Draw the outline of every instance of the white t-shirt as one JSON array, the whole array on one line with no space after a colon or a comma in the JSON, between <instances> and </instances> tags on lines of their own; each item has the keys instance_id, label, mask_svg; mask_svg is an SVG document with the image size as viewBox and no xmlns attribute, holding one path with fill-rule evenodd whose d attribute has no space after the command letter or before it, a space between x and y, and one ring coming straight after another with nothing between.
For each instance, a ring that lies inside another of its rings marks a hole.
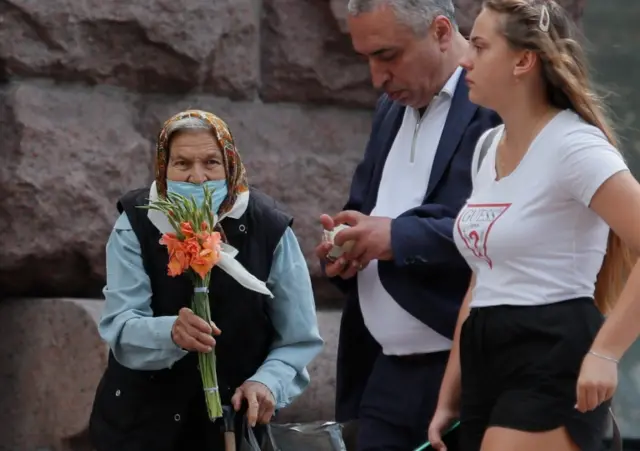
<instances>
[{"instance_id":1,"label":"white t-shirt","mask_svg":"<svg viewBox=\"0 0 640 451\"><path fill-rule=\"evenodd\" d=\"M497 146L505 127L500 126L475 178L472 194L456 219L454 227L454 238L459 250L476 274L476 283L470 307L516 305L527 306L548 304L580 297L593 297L595 283L606 249L609 227L589 206L593 195L604 182L617 172L627 170L624 160L599 129L586 123L574 112L567 110L559 113L542 129L517 167L511 174L496 181L495 159ZM485 132L477 144L472 171L474 175L480 146L489 132Z\"/></svg>"}]
</instances>

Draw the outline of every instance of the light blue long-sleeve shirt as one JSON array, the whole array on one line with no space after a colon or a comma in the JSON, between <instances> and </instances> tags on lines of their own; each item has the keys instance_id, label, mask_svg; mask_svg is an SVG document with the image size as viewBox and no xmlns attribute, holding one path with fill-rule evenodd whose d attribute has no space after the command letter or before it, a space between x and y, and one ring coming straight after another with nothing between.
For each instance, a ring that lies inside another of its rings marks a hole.
<instances>
[{"instance_id":1,"label":"light blue long-sleeve shirt","mask_svg":"<svg viewBox=\"0 0 640 451\"><path fill-rule=\"evenodd\" d=\"M107 283L103 291L106 302L99 325L99 334L109 345L117 361L126 367L137 370L155 370L169 368L188 353L177 346L171 338L171 328L177 316L154 317L151 308L151 282L144 269L139 243L125 212L116 221L106 247ZM276 333L271 349L265 361L250 380L262 383L270 389L276 401L277 408L285 407L307 387L310 381L306 367L322 348L323 344L318 328L314 299L308 269L296 237L291 229L287 228L275 251L270 275L266 283L274 297L267 301L268 312Z\"/></svg>"}]
</instances>

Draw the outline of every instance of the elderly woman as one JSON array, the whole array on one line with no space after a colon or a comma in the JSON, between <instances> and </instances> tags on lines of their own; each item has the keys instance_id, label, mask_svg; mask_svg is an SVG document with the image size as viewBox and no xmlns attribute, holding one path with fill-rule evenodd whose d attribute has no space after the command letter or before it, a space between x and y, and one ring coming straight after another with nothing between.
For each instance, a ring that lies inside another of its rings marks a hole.
<instances>
[{"instance_id":1,"label":"elderly woman","mask_svg":"<svg viewBox=\"0 0 640 451\"><path fill-rule=\"evenodd\" d=\"M292 219L268 196L248 187L244 168L226 124L215 115L201 111L184 111L168 120L159 135L157 146L156 180L151 187L126 193L117 204L120 213L107 244L107 284L104 290L106 305L99 326L100 334L110 347L108 366L98 387L91 417L90 430L93 445L99 451L215 451L224 449L220 421L211 422L208 418L196 352L207 352L215 347L220 393L223 405L232 405L238 411L246 399L248 424L268 423L276 410L287 405L306 388L310 379L305 367L321 351L322 341L318 332L314 301L307 267L291 225ZM219 215L219 229L224 241L238 251L234 258L251 274L265 283L273 297L248 289L218 267L213 268L211 278L211 307L214 324L208 324L189 309L192 288L186 276L172 277L167 275L167 250L159 244L160 234L157 213L143 208L149 201L172 192L203 201L205 185L213 191L212 207Z\"/></svg>"}]
</instances>

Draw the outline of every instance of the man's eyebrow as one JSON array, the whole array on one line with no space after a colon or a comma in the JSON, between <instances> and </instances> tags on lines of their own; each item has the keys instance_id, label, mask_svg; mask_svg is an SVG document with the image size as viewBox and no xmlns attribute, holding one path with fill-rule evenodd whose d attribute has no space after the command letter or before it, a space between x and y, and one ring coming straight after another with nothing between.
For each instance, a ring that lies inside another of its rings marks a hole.
<instances>
[{"instance_id":1,"label":"man's eyebrow","mask_svg":"<svg viewBox=\"0 0 640 451\"><path fill-rule=\"evenodd\" d=\"M474 36L472 37L471 37L470 41L475 44L483 40L482 37L478 36Z\"/></svg>"},{"instance_id":2,"label":"man's eyebrow","mask_svg":"<svg viewBox=\"0 0 640 451\"><path fill-rule=\"evenodd\" d=\"M365 53L359 52L358 53L364 56L378 56L384 53L394 50L393 48L382 48L380 49L379 49L369 53Z\"/></svg>"}]
</instances>

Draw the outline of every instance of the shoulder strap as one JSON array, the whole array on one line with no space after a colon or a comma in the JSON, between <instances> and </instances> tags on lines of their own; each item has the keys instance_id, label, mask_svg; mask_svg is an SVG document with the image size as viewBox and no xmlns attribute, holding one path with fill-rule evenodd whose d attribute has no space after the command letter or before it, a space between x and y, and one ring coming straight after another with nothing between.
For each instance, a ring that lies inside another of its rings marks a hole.
<instances>
[{"instance_id":1,"label":"shoulder strap","mask_svg":"<svg viewBox=\"0 0 640 451\"><path fill-rule=\"evenodd\" d=\"M494 139L500 127L496 127L491 129L484 140L481 146L475 171L475 176L479 172L482 162L487 153L489 148L493 142Z\"/></svg>"}]
</instances>

